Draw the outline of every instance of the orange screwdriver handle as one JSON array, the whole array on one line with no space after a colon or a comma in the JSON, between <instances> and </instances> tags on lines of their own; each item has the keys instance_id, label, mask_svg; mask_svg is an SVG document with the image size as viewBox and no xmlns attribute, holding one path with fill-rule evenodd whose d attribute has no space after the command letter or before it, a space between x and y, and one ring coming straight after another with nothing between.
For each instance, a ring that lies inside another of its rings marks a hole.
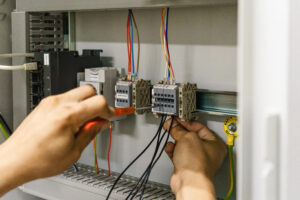
<instances>
[{"instance_id":1,"label":"orange screwdriver handle","mask_svg":"<svg viewBox=\"0 0 300 200\"><path fill-rule=\"evenodd\" d=\"M135 112L135 108L133 107L130 107L126 108L115 108L115 113L114 117L118 117L119 116L133 114Z\"/></svg>"},{"instance_id":2,"label":"orange screwdriver handle","mask_svg":"<svg viewBox=\"0 0 300 200\"><path fill-rule=\"evenodd\" d=\"M130 107L126 108L115 108L115 112L114 117L117 117L125 115L133 114L135 112L135 108L133 107ZM83 130L87 131L88 130L96 124L107 121L103 119L102 120L99 116L98 118L96 118L88 122L83 126Z\"/></svg>"}]
</instances>

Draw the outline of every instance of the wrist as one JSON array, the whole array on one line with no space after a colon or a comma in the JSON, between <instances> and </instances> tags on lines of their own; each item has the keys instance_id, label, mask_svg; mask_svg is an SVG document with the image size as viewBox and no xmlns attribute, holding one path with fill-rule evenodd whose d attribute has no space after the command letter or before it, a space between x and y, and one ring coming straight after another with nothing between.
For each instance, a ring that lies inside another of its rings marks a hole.
<instances>
[{"instance_id":1,"label":"wrist","mask_svg":"<svg viewBox=\"0 0 300 200\"><path fill-rule=\"evenodd\" d=\"M0 146L0 159L1 157L0 168L1 173L0 176L0 197L7 192L27 182L32 180L30 176L30 173L27 173L27 167L19 160L23 160L19 158L18 158L14 151L11 151L9 146L7 142L9 141L6 142Z\"/></svg>"},{"instance_id":2,"label":"wrist","mask_svg":"<svg viewBox=\"0 0 300 200\"><path fill-rule=\"evenodd\" d=\"M215 195L215 191L212 179L208 176L206 174L189 170L184 170L174 174L171 180L171 185L172 189L176 196L176 199L180 200L181 199L185 200L186 199L192 200L195 199L199 199L199 197L203 197L203 199L216 199Z\"/></svg>"}]
</instances>

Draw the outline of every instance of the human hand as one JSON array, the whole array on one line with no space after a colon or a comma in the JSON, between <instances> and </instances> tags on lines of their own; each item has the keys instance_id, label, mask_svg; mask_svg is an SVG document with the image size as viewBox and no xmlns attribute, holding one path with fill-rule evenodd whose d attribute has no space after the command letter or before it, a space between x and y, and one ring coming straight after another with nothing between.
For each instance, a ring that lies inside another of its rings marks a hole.
<instances>
[{"instance_id":1,"label":"human hand","mask_svg":"<svg viewBox=\"0 0 300 200\"><path fill-rule=\"evenodd\" d=\"M6 175L0 175L0 195L12 188L31 180L55 175L62 172L78 160L82 152L99 131L106 129L110 125L107 119L113 116L114 112L113 108L108 106L104 97L95 93L94 89L90 86L84 86L59 95L53 96L45 98L30 114L22 123L8 140L4 144L0 146L0 168L2 172L5 171ZM83 128L86 123L96 118L99 117L104 120L90 123L88 128ZM9 187L5 186L5 182L12 183Z\"/></svg>"},{"instance_id":2,"label":"human hand","mask_svg":"<svg viewBox=\"0 0 300 200\"><path fill-rule=\"evenodd\" d=\"M177 199L200 199L201 196L204 199L215 199L214 188L212 181L213 178L222 164L227 152L225 144L213 133L205 126L200 123L195 121L191 122L184 122L178 119L174 120L170 134L176 143L169 142L165 149L166 152L174 164L174 170L170 184L173 191L176 195ZM169 119L164 125L164 129L168 130L171 122Z\"/></svg>"}]
</instances>

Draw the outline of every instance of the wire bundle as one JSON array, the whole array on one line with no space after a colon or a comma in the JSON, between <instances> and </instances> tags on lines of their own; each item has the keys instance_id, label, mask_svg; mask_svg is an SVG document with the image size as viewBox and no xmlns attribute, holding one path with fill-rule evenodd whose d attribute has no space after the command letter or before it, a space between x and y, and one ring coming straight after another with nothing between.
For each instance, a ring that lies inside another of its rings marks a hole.
<instances>
[{"instance_id":1,"label":"wire bundle","mask_svg":"<svg viewBox=\"0 0 300 200\"><path fill-rule=\"evenodd\" d=\"M175 76L173 67L171 61L169 47L168 40L168 36L169 12L169 8L162 8L161 13L161 25L160 29L161 43L164 56L164 57L166 61L167 70L168 70L167 80L173 83L174 80L175 82Z\"/></svg>"},{"instance_id":2,"label":"wire bundle","mask_svg":"<svg viewBox=\"0 0 300 200\"><path fill-rule=\"evenodd\" d=\"M228 200L232 194L234 186L234 176L233 161L233 147L232 145L228 145L229 160L230 176L230 187L228 192L225 198L225 200Z\"/></svg>"},{"instance_id":3,"label":"wire bundle","mask_svg":"<svg viewBox=\"0 0 300 200\"><path fill-rule=\"evenodd\" d=\"M157 141L154 153L150 162L146 169L139 179L135 186L132 189L128 195L126 199L133 199L138 193L141 189L141 192L138 199L142 199L147 184L152 170L153 168L160 158L167 143L169 138L169 132L165 131L162 135L162 129L165 122L167 118L166 116L163 116L157 131L155 135L149 143L139 155L122 171L115 181L110 190L106 198L106 200L108 200L113 190L123 175L140 157L145 153L155 140L156 139ZM167 134L167 137L162 148L160 149L163 139ZM171 129L173 122L173 118L172 120L169 131L171 131Z\"/></svg>"},{"instance_id":4,"label":"wire bundle","mask_svg":"<svg viewBox=\"0 0 300 200\"><path fill-rule=\"evenodd\" d=\"M136 21L132 10L130 9L128 10L127 25L127 42L128 60L128 80L132 80L132 76L137 76L138 74L139 69L140 53L140 39L139 32L138 30ZM135 71L134 54L134 49L133 45L134 43L134 39L133 24L134 24L136 32L136 34L138 42L138 49L137 62L136 69Z\"/></svg>"}]
</instances>

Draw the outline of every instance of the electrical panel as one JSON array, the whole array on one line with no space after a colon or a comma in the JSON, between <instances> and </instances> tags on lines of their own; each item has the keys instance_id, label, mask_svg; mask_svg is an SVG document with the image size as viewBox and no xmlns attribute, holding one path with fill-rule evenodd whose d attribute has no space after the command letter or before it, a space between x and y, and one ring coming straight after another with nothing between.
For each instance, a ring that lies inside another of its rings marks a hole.
<instances>
[{"instance_id":1,"label":"electrical panel","mask_svg":"<svg viewBox=\"0 0 300 200\"><path fill-rule=\"evenodd\" d=\"M34 109L39 103L43 98L48 96L62 93L74 88L77 87L77 72L84 72L85 68L101 67L100 56L100 50L84 50L83 53L85 55L80 56L77 51L48 52L47 53L41 52L37 52L34 54L34 58L30 58L30 62L38 62L38 70L31 71L29 77L29 105L30 111Z\"/></svg>"}]
</instances>

